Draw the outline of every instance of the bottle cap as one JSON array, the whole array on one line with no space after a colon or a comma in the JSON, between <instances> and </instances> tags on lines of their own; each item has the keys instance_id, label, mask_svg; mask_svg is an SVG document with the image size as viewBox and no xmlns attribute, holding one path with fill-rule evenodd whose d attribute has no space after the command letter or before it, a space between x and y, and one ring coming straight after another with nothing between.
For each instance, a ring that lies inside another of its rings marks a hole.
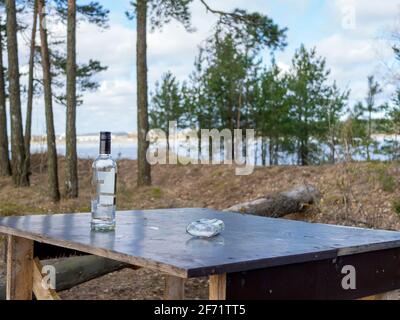
<instances>
[{"instance_id":1,"label":"bottle cap","mask_svg":"<svg viewBox=\"0 0 400 320\"><path fill-rule=\"evenodd\" d=\"M100 140L111 140L111 132L100 132Z\"/></svg>"},{"instance_id":2,"label":"bottle cap","mask_svg":"<svg viewBox=\"0 0 400 320\"><path fill-rule=\"evenodd\" d=\"M100 132L100 154L111 154L111 132Z\"/></svg>"}]
</instances>

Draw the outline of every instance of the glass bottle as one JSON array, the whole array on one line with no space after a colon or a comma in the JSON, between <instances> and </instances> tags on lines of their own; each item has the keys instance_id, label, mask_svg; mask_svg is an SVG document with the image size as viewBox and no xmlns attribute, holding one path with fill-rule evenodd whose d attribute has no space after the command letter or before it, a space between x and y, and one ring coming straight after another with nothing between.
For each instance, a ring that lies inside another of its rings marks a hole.
<instances>
[{"instance_id":1,"label":"glass bottle","mask_svg":"<svg viewBox=\"0 0 400 320\"><path fill-rule=\"evenodd\" d=\"M111 156L111 132L100 132L100 153L98 157L94 162L92 166L92 189L91 212L92 213L91 226L92 230L97 231L111 231L115 229L116 194L116 187L117 167L116 163Z\"/></svg>"}]
</instances>

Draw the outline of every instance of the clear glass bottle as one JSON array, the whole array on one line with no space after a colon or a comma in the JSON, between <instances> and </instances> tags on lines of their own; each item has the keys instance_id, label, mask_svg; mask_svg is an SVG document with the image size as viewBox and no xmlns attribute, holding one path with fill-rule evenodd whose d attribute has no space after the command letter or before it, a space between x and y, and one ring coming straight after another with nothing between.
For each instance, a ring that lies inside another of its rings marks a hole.
<instances>
[{"instance_id":1,"label":"clear glass bottle","mask_svg":"<svg viewBox=\"0 0 400 320\"><path fill-rule=\"evenodd\" d=\"M92 214L91 225L92 230L97 231L111 231L115 229L116 194L116 187L117 167L116 163L111 156L111 132L100 132L100 153L98 157L94 162L92 166L92 191L91 210Z\"/></svg>"}]
</instances>

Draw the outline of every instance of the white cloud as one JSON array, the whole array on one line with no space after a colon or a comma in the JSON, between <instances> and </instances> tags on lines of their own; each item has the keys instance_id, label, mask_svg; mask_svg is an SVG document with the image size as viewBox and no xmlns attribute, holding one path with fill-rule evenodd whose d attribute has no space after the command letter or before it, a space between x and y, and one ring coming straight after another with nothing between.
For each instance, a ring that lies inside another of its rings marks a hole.
<instances>
[{"instance_id":1,"label":"white cloud","mask_svg":"<svg viewBox=\"0 0 400 320\"><path fill-rule=\"evenodd\" d=\"M379 60L388 60L392 58L391 48L379 40L381 36L396 25L400 10L396 0L369 1L361 0L339 0L325 1L320 9L315 14L324 15L325 23L322 30L306 30L310 20L310 8L315 5L315 1L307 0L281 0L277 1L253 0L221 0L208 2L217 9L230 10L239 6L251 11L260 11L266 13L274 12L278 17L272 16L282 26L288 26L293 36L305 42L308 47L316 46L319 54L326 57L328 67L332 69L332 79L336 79L342 88L351 87L353 101L365 96L367 74L379 74L377 67ZM78 132L100 131L103 127L113 131L132 131L136 129L136 83L135 79L136 45L135 21L128 22L122 12L117 13L113 11L111 17L110 28L103 31L84 22L80 23L77 37L78 60L84 62L91 58L100 60L103 64L108 66L108 70L99 74L97 78L101 85L97 92L85 94L85 104L78 109ZM193 24L197 31L189 34L179 23L173 22L148 35L149 89L169 69L181 80L186 79L193 68L193 62L198 50L198 45L210 34L210 30L216 20L215 16L206 12L198 0L192 4ZM45 133L43 104L41 98L36 100L34 115L34 130L38 133ZM356 15L356 28L351 30L344 29L342 25L343 15L342 8L350 5L354 6ZM64 107L55 106L55 118L57 133L63 133L65 124L65 116ZM287 70L293 54L293 46L278 56L278 64L282 69ZM21 37L20 42L21 71L26 71L26 63L28 55L28 48ZM296 12L301 28L293 30L290 12ZM57 26L57 36L65 36L65 27ZM306 38L305 34L315 35L312 41ZM293 44L294 40L288 37L289 44ZM393 89L388 87L387 92Z\"/></svg>"}]
</instances>

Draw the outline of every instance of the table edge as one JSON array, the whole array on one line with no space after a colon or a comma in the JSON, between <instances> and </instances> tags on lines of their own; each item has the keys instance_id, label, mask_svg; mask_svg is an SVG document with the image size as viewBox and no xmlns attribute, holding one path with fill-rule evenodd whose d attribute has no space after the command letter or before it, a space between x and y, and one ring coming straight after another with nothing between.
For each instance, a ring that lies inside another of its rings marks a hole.
<instances>
[{"instance_id":1,"label":"table edge","mask_svg":"<svg viewBox=\"0 0 400 320\"><path fill-rule=\"evenodd\" d=\"M172 275L183 278L188 278L188 269L181 268L162 262L158 262L148 258L142 258L125 254L111 250L102 248L96 248L83 244L75 242L66 242L63 240L45 237L32 233L5 226L0 226L0 234L15 236L35 241L41 243L57 246L82 252L130 264L135 266L153 269Z\"/></svg>"}]
</instances>

